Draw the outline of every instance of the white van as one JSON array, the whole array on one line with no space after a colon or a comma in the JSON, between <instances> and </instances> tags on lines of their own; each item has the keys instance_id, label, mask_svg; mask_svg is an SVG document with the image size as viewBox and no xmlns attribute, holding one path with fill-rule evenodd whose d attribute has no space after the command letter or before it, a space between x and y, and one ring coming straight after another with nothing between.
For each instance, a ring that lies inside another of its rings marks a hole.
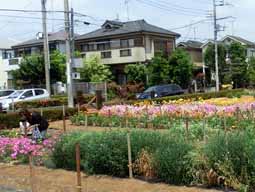
<instances>
[{"instance_id":1,"label":"white van","mask_svg":"<svg viewBox=\"0 0 255 192\"><path fill-rule=\"evenodd\" d=\"M2 111L7 111L9 110L12 103L15 103L23 101L29 101L36 100L45 99L49 98L49 94L47 90L38 88L33 88L35 89L31 89L17 90L5 99L0 100L0 105L2 109Z\"/></svg>"}]
</instances>

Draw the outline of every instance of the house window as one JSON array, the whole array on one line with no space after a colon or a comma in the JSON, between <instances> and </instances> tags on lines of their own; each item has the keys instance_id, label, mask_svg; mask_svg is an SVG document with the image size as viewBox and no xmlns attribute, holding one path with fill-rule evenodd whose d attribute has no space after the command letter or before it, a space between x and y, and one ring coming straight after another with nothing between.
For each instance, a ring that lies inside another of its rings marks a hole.
<instances>
[{"instance_id":1,"label":"house window","mask_svg":"<svg viewBox=\"0 0 255 192\"><path fill-rule=\"evenodd\" d=\"M11 59L9 59L9 65L18 65L19 63L19 59L15 58Z\"/></svg>"},{"instance_id":2,"label":"house window","mask_svg":"<svg viewBox=\"0 0 255 192\"><path fill-rule=\"evenodd\" d=\"M131 49L127 49L123 50L120 50L120 57L124 57L131 56Z\"/></svg>"},{"instance_id":3,"label":"house window","mask_svg":"<svg viewBox=\"0 0 255 192\"><path fill-rule=\"evenodd\" d=\"M98 42L97 46L97 50L106 50L110 49L110 42L101 42L103 43Z\"/></svg>"},{"instance_id":4,"label":"house window","mask_svg":"<svg viewBox=\"0 0 255 192\"><path fill-rule=\"evenodd\" d=\"M134 45L137 46L142 46L143 44L143 40L140 36L139 38L135 38L134 41Z\"/></svg>"},{"instance_id":5,"label":"house window","mask_svg":"<svg viewBox=\"0 0 255 192\"><path fill-rule=\"evenodd\" d=\"M111 51L106 51L108 52L101 52L101 58L103 59L107 58L111 58Z\"/></svg>"},{"instance_id":6,"label":"house window","mask_svg":"<svg viewBox=\"0 0 255 192\"><path fill-rule=\"evenodd\" d=\"M129 47L129 40L127 39L123 39L125 40L121 40L120 43L121 48L125 48Z\"/></svg>"}]
</instances>

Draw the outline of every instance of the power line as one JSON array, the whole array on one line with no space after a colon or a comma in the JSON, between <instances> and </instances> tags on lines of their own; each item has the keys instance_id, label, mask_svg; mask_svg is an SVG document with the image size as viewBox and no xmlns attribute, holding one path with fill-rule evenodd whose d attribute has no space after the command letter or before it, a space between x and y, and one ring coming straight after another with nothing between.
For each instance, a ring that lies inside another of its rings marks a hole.
<instances>
[{"instance_id":1,"label":"power line","mask_svg":"<svg viewBox=\"0 0 255 192\"><path fill-rule=\"evenodd\" d=\"M198 24L203 23L210 20L211 19L202 19L204 20L196 21L196 22L185 25L178 27L170 29L171 30L176 30L190 27Z\"/></svg>"},{"instance_id":2,"label":"power line","mask_svg":"<svg viewBox=\"0 0 255 192\"><path fill-rule=\"evenodd\" d=\"M177 8L184 10L188 10L189 12L189 10L193 12L195 11L199 12L203 12L203 13L207 12L207 10L195 8L191 8L180 6L180 5L169 2L168 2L161 0L157 0L157 2L161 2L163 4L167 5L171 5Z\"/></svg>"},{"instance_id":3,"label":"power line","mask_svg":"<svg viewBox=\"0 0 255 192\"><path fill-rule=\"evenodd\" d=\"M205 13L207 12L202 13L204 14L195 12L179 9L175 7L171 7L158 3L155 2L151 0L135 0L139 2L150 6L156 8L169 12L174 13L172 12L179 14L191 16L199 16L207 14Z\"/></svg>"}]
</instances>

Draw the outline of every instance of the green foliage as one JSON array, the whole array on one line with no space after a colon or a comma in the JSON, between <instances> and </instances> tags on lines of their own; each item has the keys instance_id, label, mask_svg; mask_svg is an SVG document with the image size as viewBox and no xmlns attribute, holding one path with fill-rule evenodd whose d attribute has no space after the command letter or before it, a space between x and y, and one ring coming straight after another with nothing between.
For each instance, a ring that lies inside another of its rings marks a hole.
<instances>
[{"instance_id":1,"label":"green foliage","mask_svg":"<svg viewBox=\"0 0 255 192\"><path fill-rule=\"evenodd\" d=\"M222 82L224 78L226 78L224 74L224 70L227 66L226 65L226 51L225 47L221 44L218 44L218 60L219 74L219 78L221 82ZM215 72L215 48L214 44L209 44L209 45L205 52L204 57L205 63L209 68L212 72Z\"/></svg>"},{"instance_id":2,"label":"green foliage","mask_svg":"<svg viewBox=\"0 0 255 192\"><path fill-rule=\"evenodd\" d=\"M246 82L247 82L247 75L246 77L247 69L247 63L245 62L246 58L246 47L244 46L240 43L234 43L236 42L232 43L228 49L230 56L231 61L230 66L230 72L231 78L234 83L234 87L237 88L244 87Z\"/></svg>"},{"instance_id":3,"label":"green foliage","mask_svg":"<svg viewBox=\"0 0 255 192\"><path fill-rule=\"evenodd\" d=\"M151 60L151 61L148 66L148 73L149 85L155 85L169 83L170 81L169 73L170 69L170 66L168 60L161 54L157 55Z\"/></svg>"},{"instance_id":4,"label":"green foliage","mask_svg":"<svg viewBox=\"0 0 255 192\"><path fill-rule=\"evenodd\" d=\"M0 129L6 129L15 128L19 127L20 115L19 116L18 112L11 112L13 113L0 114ZM43 115L47 120L51 121L62 120L63 112L62 113L62 108L57 108L59 109L43 109ZM77 109L73 108L69 108L67 109L66 110L66 117L74 115L77 111ZM40 113L40 112L39 108L38 110L32 110Z\"/></svg>"},{"instance_id":5,"label":"green foliage","mask_svg":"<svg viewBox=\"0 0 255 192\"><path fill-rule=\"evenodd\" d=\"M112 131L111 132L99 133L95 133L76 132L62 137L58 143L57 141L53 155L53 160L59 169L60 168L75 169L75 144L79 142L81 149L81 156L82 168L86 173L97 174L106 174L116 176L124 177L128 175L127 131ZM189 145L184 143L182 139L178 141L169 136L171 135L153 131L132 131L130 136L132 152L133 162L137 159L140 152L144 149L152 154L155 159L155 168L158 178L168 182L177 184L188 183L189 179L184 176L185 170L187 170L185 156L190 148ZM172 173L168 176L164 173Z\"/></svg>"},{"instance_id":6,"label":"green foliage","mask_svg":"<svg viewBox=\"0 0 255 192\"><path fill-rule=\"evenodd\" d=\"M35 85L41 85L45 83L45 74L44 59L42 55L36 54L32 54L34 55L23 57L19 69L15 70L11 72L13 76L14 80L20 82L21 85L27 83ZM65 80L65 56L58 51L54 51L50 56L50 60L51 66L50 71L51 83L55 83L56 81L60 81L64 82Z\"/></svg>"},{"instance_id":7,"label":"green foliage","mask_svg":"<svg viewBox=\"0 0 255 192\"><path fill-rule=\"evenodd\" d=\"M81 77L84 81L91 82L100 82L109 81L111 78L111 72L109 68L109 66L102 64L100 59L98 56L94 55L89 58L90 59L84 60L84 66L79 72L81 73Z\"/></svg>"},{"instance_id":8,"label":"green foliage","mask_svg":"<svg viewBox=\"0 0 255 192\"><path fill-rule=\"evenodd\" d=\"M192 78L193 64L191 59L189 55L185 50L181 49L176 49L172 54L170 57L169 61L170 65L170 77L171 77L173 82L180 85L183 88L187 88Z\"/></svg>"},{"instance_id":9,"label":"green foliage","mask_svg":"<svg viewBox=\"0 0 255 192\"><path fill-rule=\"evenodd\" d=\"M235 187L237 190L244 185L247 185L253 188L255 183L254 177L255 175L255 154L254 150L255 144L254 131L246 130L244 131L240 131L228 133L226 134L222 132L216 135L209 139L208 144L204 146L203 150L203 154L206 158L204 163L207 167L211 168L220 176L225 177L226 183L231 187Z\"/></svg>"},{"instance_id":10,"label":"green foliage","mask_svg":"<svg viewBox=\"0 0 255 192\"><path fill-rule=\"evenodd\" d=\"M179 139L171 138L165 138L163 143L160 144L154 156L155 160L155 165L157 176L166 182L173 184L183 184L190 183L192 178L188 173L189 168L191 165L191 160L188 155L189 151L193 150L192 149L191 145L185 142L183 138L179 137L177 138Z\"/></svg>"},{"instance_id":11,"label":"green foliage","mask_svg":"<svg viewBox=\"0 0 255 192\"><path fill-rule=\"evenodd\" d=\"M51 82L53 83L58 81L65 82L66 82L66 56L59 51L54 51L50 56L50 74Z\"/></svg>"},{"instance_id":12,"label":"green foliage","mask_svg":"<svg viewBox=\"0 0 255 192\"><path fill-rule=\"evenodd\" d=\"M247 77L249 81L249 84L254 86L255 84L255 57L251 57L253 58L250 58L249 63L248 62L249 67L247 71Z\"/></svg>"},{"instance_id":13,"label":"green foliage","mask_svg":"<svg viewBox=\"0 0 255 192\"><path fill-rule=\"evenodd\" d=\"M124 70L127 75L127 78L128 82L129 82L142 83L140 82L144 83L146 82L146 78L147 70L145 65L143 64L128 64L130 65L126 65Z\"/></svg>"},{"instance_id":14,"label":"green foliage","mask_svg":"<svg viewBox=\"0 0 255 192\"><path fill-rule=\"evenodd\" d=\"M48 107L59 106L66 105L67 103L67 99L65 96L64 98L60 98L56 99L53 98L40 100L30 101L24 101L15 103L14 106L17 111L17 109L26 108L30 109L33 108L37 108Z\"/></svg>"}]
</instances>

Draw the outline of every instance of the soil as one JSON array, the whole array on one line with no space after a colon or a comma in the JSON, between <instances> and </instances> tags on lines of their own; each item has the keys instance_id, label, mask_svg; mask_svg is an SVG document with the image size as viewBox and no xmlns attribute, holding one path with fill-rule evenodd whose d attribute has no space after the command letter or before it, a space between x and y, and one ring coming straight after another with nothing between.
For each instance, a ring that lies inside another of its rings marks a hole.
<instances>
[{"instance_id":1,"label":"soil","mask_svg":"<svg viewBox=\"0 0 255 192\"><path fill-rule=\"evenodd\" d=\"M107 176L87 176L82 173L82 188L81 192L219 192L218 190L192 187L178 186L173 186L161 183L150 183L145 181L134 179L125 179L115 178ZM76 181L76 172L68 171L60 169L48 169L44 167L33 167L33 177L32 181L34 188L34 192L77 192ZM29 166L25 165L18 165L0 164L0 192L31 192L31 186L30 171ZM94 127L76 126L71 124L71 123L68 119L66 122L66 132L81 130L88 131L105 131L110 130L110 128ZM63 130L63 121L50 122L50 128L48 132L53 135L61 133ZM113 130L119 128L111 128Z\"/></svg>"},{"instance_id":2,"label":"soil","mask_svg":"<svg viewBox=\"0 0 255 192\"><path fill-rule=\"evenodd\" d=\"M82 173L82 188L81 192L218 192L220 191L207 189L181 186L171 186L166 184L158 183L149 183L144 181L133 179L125 179L115 178L107 176L87 176ZM32 180L33 185L36 192L77 192L76 183L76 173L74 172L62 170L55 170L47 169L43 167L33 167L33 172L34 176ZM31 191L31 187L30 172L29 166L23 165L0 165L0 192L7 192L11 191L16 192L20 191L21 192Z\"/></svg>"}]
</instances>

